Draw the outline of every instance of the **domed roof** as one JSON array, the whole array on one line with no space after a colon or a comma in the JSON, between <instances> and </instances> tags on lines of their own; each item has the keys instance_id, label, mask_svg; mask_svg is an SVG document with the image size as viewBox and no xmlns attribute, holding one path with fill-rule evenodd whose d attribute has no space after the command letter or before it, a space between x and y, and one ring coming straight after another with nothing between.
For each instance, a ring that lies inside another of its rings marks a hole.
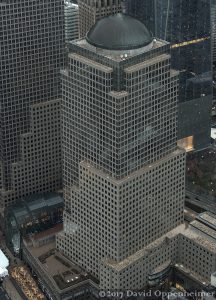
<instances>
[{"instance_id":1,"label":"domed roof","mask_svg":"<svg viewBox=\"0 0 216 300\"><path fill-rule=\"evenodd\" d=\"M120 13L105 17L96 22L96 23L90 30L87 34L86 41L87 39L88 43L98 48L106 49L111 50L129 50L141 48L151 43L153 39L152 35L142 22L128 15Z\"/></svg>"}]
</instances>

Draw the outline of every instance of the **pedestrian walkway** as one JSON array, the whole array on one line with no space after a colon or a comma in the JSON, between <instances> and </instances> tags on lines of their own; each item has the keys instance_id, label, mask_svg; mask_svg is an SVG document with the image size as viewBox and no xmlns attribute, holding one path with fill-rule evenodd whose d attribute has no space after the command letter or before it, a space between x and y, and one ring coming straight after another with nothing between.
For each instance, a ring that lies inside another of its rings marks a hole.
<instances>
[{"instance_id":1,"label":"pedestrian walkway","mask_svg":"<svg viewBox=\"0 0 216 300\"><path fill-rule=\"evenodd\" d=\"M5 278L3 282L3 286L6 291L8 294L8 295L11 299L12 300L23 300L19 294L15 287L11 281L9 277Z\"/></svg>"},{"instance_id":2,"label":"pedestrian walkway","mask_svg":"<svg viewBox=\"0 0 216 300\"><path fill-rule=\"evenodd\" d=\"M3 300L12 300L11 297L10 299L6 292L2 286L0 286L0 299Z\"/></svg>"}]
</instances>

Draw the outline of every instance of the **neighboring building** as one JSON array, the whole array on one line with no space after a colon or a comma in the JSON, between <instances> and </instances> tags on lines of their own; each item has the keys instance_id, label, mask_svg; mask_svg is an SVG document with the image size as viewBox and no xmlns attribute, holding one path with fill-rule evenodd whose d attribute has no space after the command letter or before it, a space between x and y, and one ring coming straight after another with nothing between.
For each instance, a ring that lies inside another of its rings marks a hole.
<instances>
[{"instance_id":1,"label":"neighboring building","mask_svg":"<svg viewBox=\"0 0 216 300\"><path fill-rule=\"evenodd\" d=\"M52 239L54 233L57 231L52 229L62 223L63 207L64 203L62 195L52 193L44 195L36 195L29 197L26 199L21 199L17 204L10 206L5 209L5 230L6 242L8 247L14 255L19 255L20 253L23 237L27 238L32 241L33 244L45 242L44 237L44 232L47 239Z\"/></svg>"},{"instance_id":2,"label":"neighboring building","mask_svg":"<svg viewBox=\"0 0 216 300\"><path fill-rule=\"evenodd\" d=\"M60 69L63 65L64 53L64 5L63 0L44 0L38 1L20 0L18 4L17 0L0 0L0 16L1 54L0 77L1 92L0 103L0 207L2 212L3 208L13 203L20 198L33 194L58 190L62 186L61 163L60 120Z\"/></svg>"},{"instance_id":3,"label":"neighboring building","mask_svg":"<svg viewBox=\"0 0 216 300\"><path fill-rule=\"evenodd\" d=\"M0 248L0 279L1 279L7 276L8 274L9 261L7 257L5 255L1 250Z\"/></svg>"},{"instance_id":4,"label":"neighboring building","mask_svg":"<svg viewBox=\"0 0 216 300\"><path fill-rule=\"evenodd\" d=\"M188 151L193 149L197 150L210 146L210 140L211 109L212 105L212 70L211 47L211 36L210 5L211 1L206 0L127 0L127 9L129 13L143 21L155 36L168 41L171 43L171 67L180 71L179 109L178 114L178 133L179 145L183 146Z\"/></svg>"},{"instance_id":5,"label":"neighboring building","mask_svg":"<svg viewBox=\"0 0 216 300\"><path fill-rule=\"evenodd\" d=\"M208 236L208 228L196 229L197 224L191 225L187 229L184 223L185 178L185 150L177 148L178 72L171 68L170 44L160 39L154 39L144 24L122 13L100 19L91 29L85 38L69 43L68 67L62 72L62 133L63 155L64 197L65 198L64 229L57 237L57 248L74 263L84 269L99 281L98 288L105 289L142 289L148 286L157 286L169 277L172 268L179 265L202 285L209 283L211 275L216 269L216 245ZM209 235L214 236L213 228ZM211 223L215 221L212 216Z\"/></svg>"},{"instance_id":6,"label":"neighboring building","mask_svg":"<svg viewBox=\"0 0 216 300\"><path fill-rule=\"evenodd\" d=\"M76 299L83 300L95 300L92 296L95 290L96 295L97 288L93 286L97 286L98 282L95 278L69 260L64 256L57 250L55 248L55 242L50 242L45 245L38 245L34 248L34 244L29 244L29 242L24 239L23 252L23 259L28 265L31 270L32 274L37 278L40 285L41 289L49 300L72 300Z\"/></svg>"},{"instance_id":7,"label":"neighboring building","mask_svg":"<svg viewBox=\"0 0 216 300\"><path fill-rule=\"evenodd\" d=\"M120 12L121 12L121 0L78 0L79 10L79 33L80 37L84 37L93 25L94 25L96 21L105 16L114 14Z\"/></svg>"},{"instance_id":8,"label":"neighboring building","mask_svg":"<svg viewBox=\"0 0 216 300\"><path fill-rule=\"evenodd\" d=\"M211 0L211 17L212 39L212 48L213 62L216 63L216 0Z\"/></svg>"},{"instance_id":9,"label":"neighboring building","mask_svg":"<svg viewBox=\"0 0 216 300\"><path fill-rule=\"evenodd\" d=\"M212 48L213 66L213 110L212 114L214 117L215 120L216 110L216 0L212 0L211 3L211 21L212 39Z\"/></svg>"},{"instance_id":10,"label":"neighboring building","mask_svg":"<svg viewBox=\"0 0 216 300\"><path fill-rule=\"evenodd\" d=\"M77 39L79 36L79 9L78 4L71 0L65 0L64 5L65 26L65 41L68 42Z\"/></svg>"}]
</instances>

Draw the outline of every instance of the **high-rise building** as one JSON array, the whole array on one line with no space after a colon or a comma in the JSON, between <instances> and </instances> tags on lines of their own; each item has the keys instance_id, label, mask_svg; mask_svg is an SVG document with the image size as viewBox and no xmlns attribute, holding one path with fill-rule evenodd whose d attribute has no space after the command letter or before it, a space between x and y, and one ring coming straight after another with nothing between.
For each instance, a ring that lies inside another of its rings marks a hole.
<instances>
[{"instance_id":1,"label":"high-rise building","mask_svg":"<svg viewBox=\"0 0 216 300\"><path fill-rule=\"evenodd\" d=\"M216 62L216 1L214 0L212 0L211 3L211 17L212 39L212 48L213 62Z\"/></svg>"},{"instance_id":2,"label":"high-rise building","mask_svg":"<svg viewBox=\"0 0 216 300\"><path fill-rule=\"evenodd\" d=\"M212 36L211 34L212 40L212 50L213 68L213 110L212 114L215 116L216 108L216 0L212 0L211 3L211 24Z\"/></svg>"},{"instance_id":3,"label":"high-rise building","mask_svg":"<svg viewBox=\"0 0 216 300\"><path fill-rule=\"evenodd\" d=\"M94 276L100 282L98 287L105 289L140 289L148 285L158 284L167 277L172 266L179 263L196 276L198 274L207 281L216 268L216 247L205 237L200 236L197 230L191 228L185 229L183 218L185 191L185 151L177 147L177 110L179 73L170 67L171 60L169 43L159 39L154 39L143 23L122 13L100 19L92 28L86 36L69 44L68 66L62 73L62 122L64 195L65 199L64 230L57 236L57 248L75 263ZM195 257L193 251L197 251Z\"/></svg>"},{"instance_id":4,"label":"high-rise building","mask_svg":"<svg viewBox=\"0 0 216 300\"><path fill-rule=\"evenodd\" d=\"M211 1L206 0L127 0L128 12L145 23L155 36L168 41L171 43L171 54L172 52L171 64L172 68L178 69L180 73L179 108L178 117L178 134L179 144L183 145L188 151L194 149L198 150L209 146L210 142L210 135L212 96L212 71L211 48L211 36L210 5Z\"/></svg>"},{"instance_id":5,"label":"high-rise building","mask_svg":"<svg viewBox=\"0 0 216 300\"><path fill-rule=\"evenodd\" d=\"M63 65L64 51L64 4L62 0L43 0L39 1L25 0L5 0L0 2L0 15L1 53L0 76L1 87L0 108L0 207L3 208L18 199L36 193L53 191L61 187L60 103L60 69Z\"/></svg>"},{"instance_id":6,"label":"high-rise building","mask_svg":"<svg viewBox=\"0 0 216 300\"><path fill-rule=\"evenodd\" d=\"M65 4L64 10L65 20L65 40L66 42L71 41L78 38L79 36L79 9L78 4L71 0L65 0L64 4Z\"/></svg>"},{"instance_id":7,"label":"high-rise building","mask_svg":"<svg viewBox=\"0 0 216 300\"><path fill-rule=\"evenodd\" d=\"M84 37L90 29L95 23L96 21L105 16L117 13L121 11L121 0L78 0L79 10L79 31L80 37Z\"/></svg>"}]
</instances>

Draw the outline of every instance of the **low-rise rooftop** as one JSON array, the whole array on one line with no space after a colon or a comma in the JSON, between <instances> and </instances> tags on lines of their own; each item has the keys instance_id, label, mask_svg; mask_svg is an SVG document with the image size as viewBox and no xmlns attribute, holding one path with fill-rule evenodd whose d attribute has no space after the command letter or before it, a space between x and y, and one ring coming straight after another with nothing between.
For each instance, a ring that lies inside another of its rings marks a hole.
<instances>
[{"instance_id":1,"label":"low-rise rooftop","mask_svg":"<svg viewBox=\"0 0 216 300\"><path fill-rule=\"evenodd\" d=\"M159 249L160 251L160 246L164 243L168 243L170 238L171 239L177 236L185 230L185 224L182 224L172 230L155 241L138 251L134 254L128 257L122 261L118 263L116 261L110 260L104 260L104 263L110 267L117 271L120 271L126 268L130 265L132 265L140 259L145 256L150 255L153 253L154 249Z\"/></svg>"},{"instance_id":2,"label":"low-rise rooftop","mask_svg":"<svg viewBox=\"0 0 216 300\"><path fill-rule=\"evenodd\" d=\"M216 231L216 215L210 212L205 212L200 214L198 214L200 215L196 218L201 221L207 225L215 229Z\"/></svg>"},{"instance_id":3,"label":"low-rise rooftop","mask_svg":"<svg viewBox=\"0 0 216 300\"><path fill-rule=\"evenodd\" d=\"M194 220L194 221L190 223L190 227L191 226L196 229L202 232L202 233L207 235L212 238L216 240L216 230L213 229L198 221L199 220Z\"/></svg>"},{"instance_id":4,"label":"low-rise rooftop","mask_svg":"<svg viewBox=\"0 0 216 300\"><path fill-rule=\"evenodd\" d=\"M90 280L93 282L97 283L97 280L91 275L78 266L74 264L59 252L55 247L55 242L51 242L51 243L35 248L31 246L25 246L26 251L31 254L31 256L37 265L39 269L43 270L46 275L59 292L69 289L75 285L80 284L86 281Z\"/></svg>"},{"instance_id":5,"label":"low-rise rooftop","mask_svg":"<svg viewBox=\"0 0 216 300\"><path fill-rule=\"evenodd\" d=\"M214 253L216 253L216 244L212 239L207 237L208 236L204 236L200 230L194 230L192 226L191 226L186 230L182 233L182 234L189 239L192 240L203 248L204 247L210 251Z\"/></svg>"}]
</instances>

